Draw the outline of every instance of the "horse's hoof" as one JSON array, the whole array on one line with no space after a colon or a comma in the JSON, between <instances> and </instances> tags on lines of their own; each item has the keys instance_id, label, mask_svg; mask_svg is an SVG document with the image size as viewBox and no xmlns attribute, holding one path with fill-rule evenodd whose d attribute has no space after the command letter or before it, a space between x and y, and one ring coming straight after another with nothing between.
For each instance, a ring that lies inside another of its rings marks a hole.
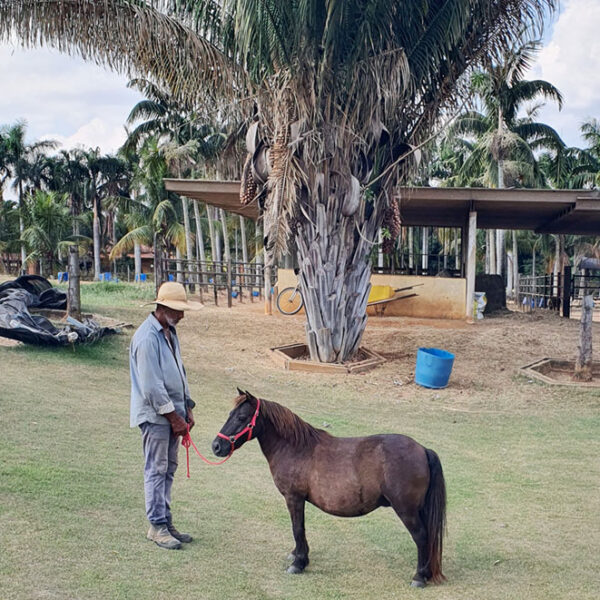
<instances>
[{"instance_id":1,"label":"horse's hoof","mask_svg":"<svg viewBox=\"0 0 600 600\"><path fill-rule=\"evenodd\" d=\"M293 565L291 565L287 568L286 572L289 574L299 574L303 572L303 570Z\"/></svg>"},{"instance_id":2,"label":"horse's hoof","mask_svg":"<svg viewBox=\"0 0 600 600\"><path fill-rule=\"evenodd\" d=\"M424 581L413 579L411 583L411 587L420 588L424 588L426 587L426 583Z\"/></svg>"}]
</instances>

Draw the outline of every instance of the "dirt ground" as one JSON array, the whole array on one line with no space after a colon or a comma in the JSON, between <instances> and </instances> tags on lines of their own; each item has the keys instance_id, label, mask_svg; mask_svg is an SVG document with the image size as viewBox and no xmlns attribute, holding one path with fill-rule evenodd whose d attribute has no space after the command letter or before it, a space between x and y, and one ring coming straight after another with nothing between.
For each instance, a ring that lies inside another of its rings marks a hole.
<instances>
[{"instance_id":1,"label":"dirt ground","mask_svg":"<svg viewBox=\"0 0 600 600\"><path fill-rule=\"evenodd\" d=\"M520 368L544 357L575 360L580 323L543 311L524 313L511 311L470 324L463 321L393 317L370 317L361 345L386 357L386 363L366 372L346 375L305 373L286 371L271 358L269 348L304 341L304 316L265 315L263 302L217 306L208 304L199 313L188 313L178 328L188 363L195 362L210 370L221 370L237 384L262 393L265 380L292 386L318 387L327 381L333 385L350 385L354 390L384 401L398 401L427 398L450 410L484 411L531 409L539 394L532 394L532 380L518 373ZM433 391L414 384L414 372L418 347L439 347L456 355L448 388ZM556 393L571 393L563 386L544 386L554 389ZM600 324L594 324L594 339L600 339ZM589 390L600 396L600 390ZM502 395L502 402L494 403Z\"/></svg>"},{"instance_id":2,"label":"dirt ground","mask_svg":"<svg viewBox=\"0 0 600 600\"><path fill-rule=\"evenodd\" d=\"M275 309L272 316L265 315L263 300L241 302L234 300L232 308L227 308L226 297L221 297L217 307L204 295L205 308L197 313L187 313L178 330L183 343L186 364L196 363L206 369L221 371L237 385L262 386L266 378L292 386L318 384L330 381L332 385L349 384L357 391L376 395L380 400L400 400L414 396L440 400L450 410L494 410L488 399L503 395L502 409L531 407L532 397L530 380L519 373L520 368L544 357L574 361L577 352L579 325L578 320L561 318L554 313L542 310L527 313L512 310L469 324L461 320L422 319L399 317L370 317L363 338L362 346L383 356L387 362L369 371L350 375L305 373L284 371L271 357L270 347L304 342L305 315L284 316ZM436 347L454 353L455 360L448 387L443 390L429 390L414 384L414 371L418 347ZM133 303L124 318L137 327L145 317L148 309L139 309L139 303ZM600 322L592 324L594 340L600 339ZM0 337L0 346L11 346L19 343ZM563 386L545 386L565 390Z\"/></svg>"}]
</instances>

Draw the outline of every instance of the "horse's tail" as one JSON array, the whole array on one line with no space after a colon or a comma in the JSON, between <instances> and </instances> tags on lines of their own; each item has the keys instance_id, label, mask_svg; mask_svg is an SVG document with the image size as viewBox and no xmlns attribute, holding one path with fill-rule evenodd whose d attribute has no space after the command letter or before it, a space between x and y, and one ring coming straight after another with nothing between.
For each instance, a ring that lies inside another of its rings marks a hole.
<instances>
[{"instance_id":1,"label":"horse's tail","mask_svg":"<svg viewBox=\"0 0 600 600\"><path fill-rule=\"evenodd\" d=\"M446 579L442 572L442 559L443 541L446 525L446 493L444 476L439 456L432 450L425 448L430 472L430 481L421 512L421 516L427 531L427 540L428 560L432 581L437 584L441 583Z\"/></svg>"}]
</instances>

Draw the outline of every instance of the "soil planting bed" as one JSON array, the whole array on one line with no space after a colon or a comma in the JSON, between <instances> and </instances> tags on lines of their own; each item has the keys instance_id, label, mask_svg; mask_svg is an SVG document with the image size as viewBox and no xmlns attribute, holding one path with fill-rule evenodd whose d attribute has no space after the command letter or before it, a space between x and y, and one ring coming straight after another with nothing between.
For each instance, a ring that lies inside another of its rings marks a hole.
<instances>
[{"instance_id":1,"label":"soil planting bed","mask_svg":"<svg viewBox=\"0 0 600 600\"><path fill-rule=\"evenodd\" d=\"M574 361L549 358L545 358L520 368L521 372L527 375L551 384L593 387L600 387L600 362L594 362L592 368L593 381L589 382L583 382L573 381L572 377L575 367Z\"/></svg>"},{"instance_id":2,"label":"soil planting bed","mask_svg":"<svg viewBox=\"0 0 600 600\"><path fill-rule=\"evenodd\" d=\"M385 362L385 358L378 354L365 348L360 347L356 356L352 361L345 363L322 363L311 361L308 348L306 344L299 343L271 348L271 355L275 361L286 369L290 370L325 373L356 373L365 371L370 369Z\"/></svg>"}]
</instances>

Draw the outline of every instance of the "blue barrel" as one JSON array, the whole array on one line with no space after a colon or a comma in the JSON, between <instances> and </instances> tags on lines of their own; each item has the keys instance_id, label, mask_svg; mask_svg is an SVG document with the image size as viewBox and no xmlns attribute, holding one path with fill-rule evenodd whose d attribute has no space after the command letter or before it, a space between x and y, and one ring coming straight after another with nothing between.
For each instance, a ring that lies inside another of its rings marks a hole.
<instances>
[{"instance_id":1,"label":"blue barrel","mask_svg":"<svg viewBox=\"0 0 600 600\"><path fill-rule=\"evenodd\" d=\"M446 387L452 370L454 359L454 355L444 350L433 348L419 348L417 354L415 377L415 382L424 387L437 389Z\"/></svg>"}]
</instances>

